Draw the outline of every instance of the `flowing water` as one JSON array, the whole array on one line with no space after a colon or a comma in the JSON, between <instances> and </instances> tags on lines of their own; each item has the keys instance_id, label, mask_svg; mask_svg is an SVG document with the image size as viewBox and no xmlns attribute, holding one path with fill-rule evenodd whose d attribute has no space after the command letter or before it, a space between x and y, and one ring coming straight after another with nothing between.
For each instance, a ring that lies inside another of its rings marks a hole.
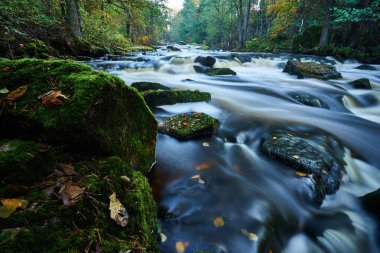
<instances>
[{"instance_id":1,"label":"flowing water","mask_svg":"<svg viewBox=\"0 0 380 253\"><path fill-rule=\"evenodd\" d=\"M221 123L218 133L213 137L188 141L180 141L166 135L158 134L157 151L157 162L150 174L151 182L158 205L163 241L160 245L161 252L194 252L198 250L235 253L258 252L378 252L375 221L362 208L357 198L380 187L380 66L373 65L379 70L375 71L353 69L360 64L353 61L340 63L331 58L320 58L294 55L252 54L252 61L242 64L228 52L203 51L189 46L181 46L182 52L172 52L161 49L151 54L126 57L119 61L98 60L88 63L120 77L128 84L139 81L157 82L175 89L187 89L211 92L212 100L207 103L190 103L162 106L153 111L159 121L167 117L186 112L204 112L218 119ZM317 207L300 196L308 189L309 178L297 176L293 170L279 162L269 158L260 151L260 143L264 135L274 129L284 129L313 140L334 138L344 145L343 153L331 154L344 159L344 174L339 191L326 197L321 207ZM334 65L344 78L340 80L321 81L316 79L300 79L282 72L285 62L296 57L304 61L326 62ZM211 55L217 58L216 67L228 67L237 72L237 76L226 76L212 77L195 73L193 69L195 56ZM293 94L308 94L320 98L328 109L312 107L301 104L295 100ZM374 86L372 90L355 90L347 83L359 78L368 78Z\"/></svg>"}]
</instances>

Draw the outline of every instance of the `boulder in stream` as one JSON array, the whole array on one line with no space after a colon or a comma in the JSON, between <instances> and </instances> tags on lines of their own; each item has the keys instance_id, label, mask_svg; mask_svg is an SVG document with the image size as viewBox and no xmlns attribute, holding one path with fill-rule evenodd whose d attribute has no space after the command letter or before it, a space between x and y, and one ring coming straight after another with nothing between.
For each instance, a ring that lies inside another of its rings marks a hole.
<instances>
[{"instance_id":1,"label":"boulder in stream","mask_svg":"<svg viewBox=\"0 0 380 253\"><path fill-rule=\"evenodd\" d=\"M229 68L213 68L202 66L194 65L193 67L196 73L207 74L205 75L212 76L228 75L232 75L236 76L237 74L237 73Z\"/></svg>"},{"instance_id":2,"label":"boulder in stream","mask_svg":"<svg viewBox=\"0 0 380 253\"><path fill-rule=\"evenodd\" d=\"M263 140L261 147L263 152L270 157L281 161L293 169L297 171L311 176L315 182L316 192L320 192L324 194L333 194L338 190L340 186L341 170L339 165L331 155L318 147L318 144L300 137L295 136L290 133L283 131L274 131Z\"/></svg>"},{"instance_id":3,"label":"boulder in stream","mask_svg":"<svg viewBox=\"0 0 380 253\"><path fill-rule=\"evenodd\" d=\"M202 92L195 90L196 91L186 90L159 90L155 91L148 91L143 93L144 98L148 106L153 107L164 105L172 105L177 103L200 102L208 102L211 98L211 94L206 92Z\"/></svg>"},{"instance_id":4,"label":"boulder in stream","mask_svg":"<svg viewBox=\"0 0 380 253\"><path fill-rule=\"evenodd\" d=\"M158 125L158 132L172 136L178 139L188 139L209 136L213 135L217 130L219 123L219 121L204 113L193 112L191 113L186 113L177 115L166 120Z\"/></svg>"},{"instance_id":5,"label":"boulder in stream","mask_svg":"<svg viewBox=\"0 0 380 253\"><path fill-rule=\"evenodd\" d=\"M364 70L371 70L373 71L378 70L376 68L372 66L367 64L362 64L364 65L361 65L355 68L355 69Z\"/></svg>"},{"instance_id":6,"label":"boulder in stream","mask_svg":"<svg viewBox=\"0 0 380 253\"><path fill-rule=\"evenodd\" d=\"M297 75L299 79L300 78L310 77L319 79L323 80L334 79L338 79L342 78L342 75L338 72L336 71L335 67L325 64L319 64L311 62L302 62L295 60L289 60L286 65L283 71L292 75Z\"/></svg>"},{"instance_id":7,"label":"boulder in stream","mask_svg":"<svg viewBox=\"0 0 380 253\"><path fill-rule=\"evenodd\" d=\"M166 49L173 51L180 51L182 50L177 47L170 45L166 47L168 48Z\"/></svg>"},{"instance_id":8,"label":"boulder in stream","mask_svg":"<svg viewBox=\"0 0 380 253\"><path fill-rule=\"evenodd\" d=\"M216 59L213 57L209 56L205 57L201 56L198 56L195 60L194 62L197 63L199 63L204 66L209 67L214 67L212 66L216 63Z\"/></svg>"},{"instance_id":9,"label":"boulder in stream","mask_svg":"<svg viewBox=\"0 0 380 253\"><path fill-rule=\"evenodd\" d=\"M17 139L24 139L45 142L62 147L68 150L87 154L112 155L118 155L123 158L141 171L147 172L155 160L156 128L157 123L153 115L138 92L126 85L123 80L74 61L47 61L32 59L13 61L0 61L0 83L9 90L10 94L0 94L2 101L0 119L0 138Z\"/></svg>"},{"instance_id":10,"label":"boulder in stream","mask_svg":"<svg viewBox=\"0 0 380 253\"><path fill-rule=\"evenodd\" d=\"M307 94L292 94L291 96L300 103L305 105L314 107L323 108L327 108L327 106L318 98L314 96Z\"/></svg>"},{"instance_id":11,"label":"boulder in stream","mask_svg":"<svg viewBox=\"0 0 380 253\"><path fill-rule=\"evenodd\" d=\"M353 88L358 89L372 89L372 87L370 83L369 79L365 78L360 78L362 79L358 79L353 81L349 83Z\"/></svg>"},{"instance_id":12,"label":"boulder in stream","mask_svg":"<svg viewBox=\"0 0 380 253\"><path fill-rule=\"evenodd\" d=\"M170 88L166 86L159 84L161 83L149 82L134 82L136 83L132 83L131 87L135 88L136 89L140 92L145 92L151 90L170 90Z\"/></svg>"}]
</instances>

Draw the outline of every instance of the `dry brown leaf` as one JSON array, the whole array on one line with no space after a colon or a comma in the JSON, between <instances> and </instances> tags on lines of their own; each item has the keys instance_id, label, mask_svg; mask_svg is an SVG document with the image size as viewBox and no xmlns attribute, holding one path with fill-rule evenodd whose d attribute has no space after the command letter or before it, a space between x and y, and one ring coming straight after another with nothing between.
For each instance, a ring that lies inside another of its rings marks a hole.
<instances>
[{"instance_id":1,"label":"dry brown leaf","mask_svg":"<svg viewBox=\"0 0 380 253\"><path fill-rule=\"evenodd\" d=\"M59 193L62 198L64 205L70 205L74 204L81 199L85 190L85 188L82 188L76 185L69 183L64 185L63 185L60 190Z\"/></svg>"},{"instance_id":2,"label":"dry brown leaf","mask_svg":"<svg viewBox=\"0 0 380 253\"><path fill-rule=\"evenodd\" d=\"M60 99L67 100L68 100L68 97L64 95L63 95L61 90L53 90L39 96L38 98L46 108L51 108L57 105L60 105L64 102Z\"/></svg>"},{"instance_id":3,"label":"dry brown leaf","mask_svg":"<svg viewBox=\"0 0 380 253\"><path fill-rule=\"evenodd\" d=\"M21 86L18 88L10 92L5 98L6 101L10 103L14 102L15 101L25 94L28 88L27 84L26 86Z\"/></svg>"},{"instance_id":4,"label":"dry brown leaf","mask_svg":"<svg viewBox=\"0 0 380 253\"><path fill-rule=\"evenodd\" d=\"M128 213L124 206L122 204L117 198L116 193L114 193L109 196L110 200L110 204L109 208L111 212L110 215L111 219L112 219L119 225L123 227L127 226L129 217Z\"/></svg>"},{"instance_id":5,"label":"dry brown leaf","mask_svg":"<svg viewBox=\"0 0 380 253\"><path fill-rule=\"evenodd\" d=\"M59 163L55 165L58 167L57 168L62 171L63 171L65 175L70 176L76 174L74 167L68 164Z\"/></svg>"}]
</instances>

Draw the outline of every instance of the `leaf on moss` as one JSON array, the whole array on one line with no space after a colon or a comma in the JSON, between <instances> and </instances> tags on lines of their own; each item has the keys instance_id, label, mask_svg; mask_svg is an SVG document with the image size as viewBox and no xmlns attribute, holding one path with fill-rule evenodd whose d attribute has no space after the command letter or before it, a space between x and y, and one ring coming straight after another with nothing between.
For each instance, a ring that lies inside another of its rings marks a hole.
<instances>
[{"instance_id":1,"label":"leaf on moss","mask_svg":"<svg viewBox=\"0 0 380 253\"><path fill-rule=\"evenodd\" d=\"M59 170L63 171L65 175L70 176L76 174L74 167L68 164L59 163L55 165Z\"/></svg>"},{"instance_id":2,"label":"leaf on moss","mask_svg":"<svg viewBox=\"0 0 380 253\"><path fill-rule=\"evenodd\" d=\"M28 87L26 84L25 86L21 86L18 88L9 93L5 98L5 100L11 103L17 100L21 97L27 92Z\"/></svg>"},{"instance_id":3,"label":"leaf on moss","mask_svg":"<svg viewBox=\"0 0 380 253\"><path fill-rule=\"evenodd\" d=\"M38 96L38 98L46 108L51 108L58 105L60 105L64 102L61 100L68 100L68 97L64 95L63 95L61 90L53 90Z\"/></svg>"},{"instance_id":4,"label":"leaf on moss","mask_svg":"<svg viewBox=\"0 0 380 253\"><path fill-rule=\"evenodd\" d=\"M129 218L129 217L128 213L126 209L122 204L117 198L116 193L114 193L109 196L110 202L109 208L111 212L110 215L111 219L112 219L119 225L123 227L127 226Z\"/></svg>"},{"instance_id":5,"label":"leaf on moss","mask_svg":"<svg viewBox=\"0 0 380 253\"><path fill-rule=\"evenodd\" d=\"M65 205L72 205L74 204L81 199L85 190L85 188L81 188L80 186L73 184L69 183L62 186L59 192L59 194L61 197L64 204Z\"/></svg>"},{"instance_id":6,"label":"leaf on moss","mask_svg":"<svg viewBox=\"0 0 380 253\"><path fill-rule=\"evenodd\" d=\"M26 200L14 199L4 199L2 200L1 201L3 205L3 206L7 206L16 208L26 209L29 203L30 202Z\"/></svg>"},{"instance_id":7,"label":"leaf on moss","mask_svg":"<svg viewBox=\"0 0 380 253\"><path fill-rule=\"evenodd\" d=\"M0 206L0 218L4 218L5 219L10 217L17 209L16 207L8 206Z\"/></svg>"},{"instance_id":8,"label":"leaf on moss","mask_svg":"<svg viewBox=\"0 0 380 253\"><path fill-rule=\"evenodd\" d=\"M12 69L9 67L5 67L1 69L0 68L0 72L7 73L11 72Z\"/></svg>"},{"instance_id":9,"label":"leaf on moss","mask_svg":"<svg viewBox=\"0 0 380 253\"><path fill-rule=\"evenodd\" d=\"M5 94L9 93L9 90L8 89L4 87L3 89L0 89L0 94Z\"/></svg>"}]
</instances>

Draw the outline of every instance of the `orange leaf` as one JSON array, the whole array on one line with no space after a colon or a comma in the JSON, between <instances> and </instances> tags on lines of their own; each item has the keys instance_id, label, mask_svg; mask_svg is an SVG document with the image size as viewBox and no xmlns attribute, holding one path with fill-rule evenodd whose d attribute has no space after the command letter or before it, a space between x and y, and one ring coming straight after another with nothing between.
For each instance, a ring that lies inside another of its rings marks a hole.
<instances>
[{"instance_id":1,"label":"orange leaf","mask_svg":"<svg viewBox=\"0 0 380 253\"><path fill-rule=\"evenodd\" d=\"M63 103L61 99L68 100L68 97L62 94L62 91L58 90L53 90L39 96L38 98L46 108L51 108L57 105L59 105Z\"/></svg>"},{"instance_id":2,"label":"orange leaf","mask_svg":"<svg viewBox=\"0 0 380 253\"><path fill-rule=\"evenodd\" d=\"M186 249L186 248L189 244L189 242L185 242L179 241L180 242L176 242L176 249L177 253L184 253Z\"/></svg>"},{"instance_id":3,"label":"orange leaf","mask_svg":"<svg viewBox=\"0 0 380 253\"><path fill-rule=\"evenodd\" d=\"M28 88L27 84L26 86L21 86L18 88L9 93L5 98L6 101L10 102L10 103L15 101L25 94Z\"/></svg>"},{"instance_id":4,"label":"orange leaf","mask_svg":"<svg viewBox=\"0 0 380 253\"><path fill-rule=\"evenodd\" d=\"M190 178L195 179L201 178L200 177L200 175L194 175L194 176Z\"/></svg>"},{"instance_id":5,"label":"orange leaf","mask_svg":"<svg viewBox=\"0 0 380 253\"><path fill-rule=\"evenodd\" d=\"M201 164L197 166L196 165L196 169L197 171L207 169L209 168L209 165L205 163L203 163Z\"/></svg>"},{"instance_id":6,"label":"orange leaf","mask_svg":"<svg viewBox=\"0 0 380 253\"><path fill-rule=\"evenodd\" d=\"M214 222L214 226L220 228L218 227L223 227L224 225L224 221L223 217L219 216L220 217L215 218L213 224Z\"/></svg>"},{"instance_id":7,"label":"orange leaf","mask_svg":"<svg viewBox=\"0 0 380 253\"><path fill-rule=\"evenodd\" d=\"M18 199L4 199L2 200L1 201L4 206L6 206L18 208L22 206L22 201Z\"/></svg>"}]
</instances>

